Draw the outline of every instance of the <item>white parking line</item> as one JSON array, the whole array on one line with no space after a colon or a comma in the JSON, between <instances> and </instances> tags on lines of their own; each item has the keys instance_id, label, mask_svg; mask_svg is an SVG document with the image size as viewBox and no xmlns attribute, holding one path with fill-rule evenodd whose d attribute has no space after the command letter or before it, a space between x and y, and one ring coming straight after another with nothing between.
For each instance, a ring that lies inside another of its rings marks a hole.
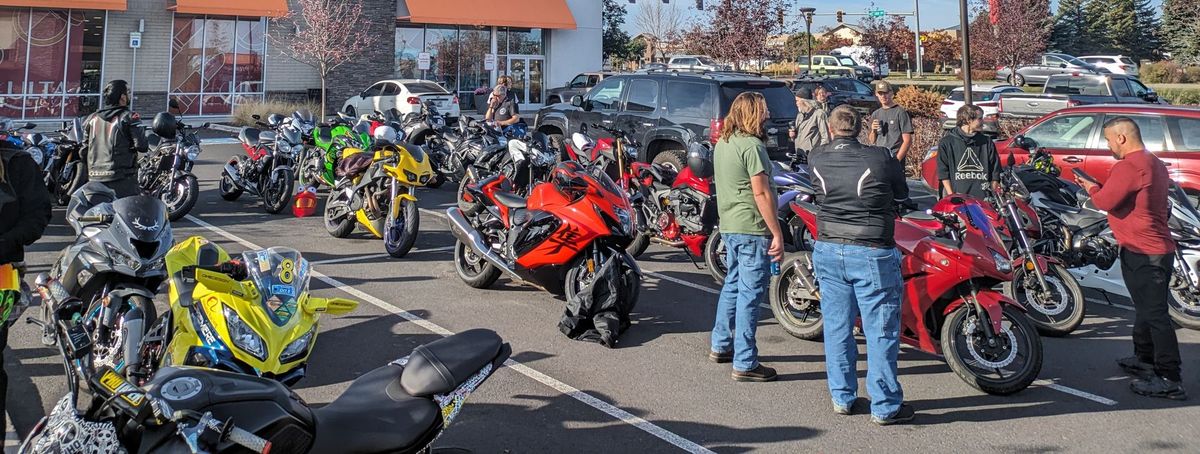
<instances>
[{"instance_id":1,"label":"white parking line","mask_svg":"<svg viewBox=\"0 0 1200 454\"><path fill-rule=\"evenodd\" d=\"M1093 401L1104 405L1113 406L1117 404L1117 401L1070 387L1054 383L1048 380L1038 380L1033 383L1061 392ZM705 292L710 294L719 295L720 290L659 273L648 271L642 271L646 274L667 281ZM440 218L445 219L445 215L436 211L421 209L424 211ZM769 304L760 304L761 307L769 309ZM1120 305L1116 305L1108 304L1115 307L1121 307Z\"/></svg>"},{"instance_id":2,"label":"white parking line","mask_svg":"<svg viewBox=\"0 0 1200 454\"><path fill-rule=\"evenodd\" d=\"M510 358L504 364L515 371L535 380L572 398L659 438L689 453L715 454L714 452L678 435L558 380ZM331 286L337 288L378 307L401 317L431 332L444 336L453 335L451 331L436 324L319 272L313 271L313 276ZM220 228L199 219L192 215L187 215L186 219L201 227L211 231L251 249L262 249L261 247Z\"/></svg>"},{"instance_id":3,"label":"white parking line","mask_svg":"<svg viewBox=\"0 0 1200 454\"><path fill-rule=\"evenodd\" d=\"M213 138L209 139L201 139L201 145L224 145L237 144L241 143L239 139L235 138Z\"/></svg>"}]
</instances>

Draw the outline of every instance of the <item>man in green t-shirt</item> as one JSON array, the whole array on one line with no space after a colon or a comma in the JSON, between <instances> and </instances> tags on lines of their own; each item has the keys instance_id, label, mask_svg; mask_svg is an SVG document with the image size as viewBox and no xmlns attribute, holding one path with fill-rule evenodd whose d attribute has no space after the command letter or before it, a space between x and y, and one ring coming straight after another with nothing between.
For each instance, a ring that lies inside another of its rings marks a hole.
<instances>
[{"instance_id":1,"label":"man in green t-shirt","mask_svg":"<svg viewBox=\"0 0 1200 454\"><path fill-rule=\"evenodd\" d=\"M771 165L762 137L762 124L769 116L765 100L759 92L745 92L735 99L724 122L714 152L714 178L720 222L719 229L725 246L728 271L718 303L711 343L710 360L720 363L732 362L734 380L763 382L777 379L776 370L758 363L755 337L760 305L764 303L770 280L770 261L782 261L783 247L782 233L776 217L776 196L771 184L770 173Z\"/></svg>"}]
</instances>

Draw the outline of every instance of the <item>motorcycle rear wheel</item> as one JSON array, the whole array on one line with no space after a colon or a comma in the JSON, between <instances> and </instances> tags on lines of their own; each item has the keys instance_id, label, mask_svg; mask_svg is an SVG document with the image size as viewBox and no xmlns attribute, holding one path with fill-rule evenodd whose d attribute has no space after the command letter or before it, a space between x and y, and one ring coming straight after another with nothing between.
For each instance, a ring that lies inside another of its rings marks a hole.
<instances>
[{"instance_id":1,"label":"motorcycle rear wheel","mask_svg":"<svg viewBox=\"0 0 1200 454\"><path fill-rule=\"evenodd\" d=\"M164 203L168 206L169 220L173 222L177 221L187 215L197 202L199 189L197 180L195 176L190 174L184 176L182 180L174 183L175 188L169 190L164 193ZM182 193L176 194L174 198L170 197L178 191Z\"/></svg>"},{"instance_id":2,"label":"motorcycle rear wheel","mask_svg":"<svg viewBox=\"0 0 1200 454\"><path fill-rule=\"evenodd\" d=\"M403 258L412 248L419 231L420 216L416 202L409 200L401 200L402 206L398 211L399 219L395 219L389 216L383 228L385 249L392 258Z\"/></svg>"},{"instance_id":3,"label":"motorcycle rear wheel","mask_svg":"<svg viewBox=\"0 0 1200 454\"><path fill-rule=\"evenodd\" d=\"M650 241L650 235L643 232L639 232L631 243L626 247L626 251L635 258L640 257L648 248Z\"/></svg>"},{"instance_id":4,"label":"motorcycle rear wheel","mask_svg":"<svg viewBox=\"0 0 1200 454\"><path fill-rule=\"evenodd\" d=\"M62 179L60 186L56 195L56 203L60 206L65 206L69 204L70 198L87 180L87 176L82 163L76 162L67 165L72 169L66 172L68 176ZM65 187L61 183L66 183Z\"/></svg>"},{"instance_id":5,"label":"motorcycle rear wheel","mask_svg":"<svg viewBox=\"0 0 1200 454\"><path fill-rule=\"evenodd\" d=\"M1198 295L1186 289L1182 289L1171 288L1171 296L1168 300L1169 313L1171 317L1176 323L1185 328L1193 330L1200 330L1200 304L1194 305L1187 301L1197 301Z\"/></svg>"},{"instance_id":6,"label":"motorcycle rear wheel","mask_svg":"<svg viewBox=\"0 0 1200 454\"><path fill-rule=\"evenodd\" d=\"M1001 333L997 333L1001 346L989 348L985 345L979 330L991 328L978 325L980 320L969 306L964 305L951 314L942 326L940 340L944 357L951 369L965 382L975 388L992 395L1009 395L1025 389L1036 379L1041 369L1043 358L1042 342L1034 325L1023 312L1014 307L1006 305L1002 308ZM1007 374L1003 370L1019 360L1020 364Z\"/></svg>"},{"instance_id":7,"label":"motorcycle rear wheel","mask_svg":"<svg viewBox=\"0 0 1200 454\"><path fill-rule=\"evenodd\" d=\"M336 238L347 238L354 230L356 221L352 213L348 212L349 201L342 202L346 207L347 212L335 219L331 210L331 204L345 191L340 191L339 188L334 188L329 192L325 202L323 213L323 217L325 228L330 235Z\"/></svg>"},{"instance_id":8,"label":"motorcycle rear wheel","mask_svg":"<svg viewBox=\"0 0 1200 454\"><path fill-rule=\"evenodd\" d=\"M460 241L456 241L454 252L454 261L456 273L468 286L478 289L485 289L494 284L501 274L500 270L480 257L476 256L470 248Z\"/></svg>"},{"instance_id":9,"label":"motorcycle rear wheel","mask_svg":"<svg viewBox=\"0 0 1200 454\"><path fill-rule=\"evenodd\" d=\"M798 294L805 292L803 281L798 278L798 273L807 272L811 276L812 257L809 250L785 255L780 274L771 280L768 295L772 314L781 327L792 336L809 341L823 341L823 320L820 310L820 301L816 299L807 299ZM799 267L810 267L805 271ZM814 276L811 282L815 282Z\"/></svg>"},{"instance_id":10,"label":"motorcycle rear wheel","mask_svg":"<svg viewBox=\"0 0 1200 454\"><path fill-rule=\"evenodd\" d=\"M266 212L273 214L277 214L283 211L287 206L292 197L295 182L290 168L281 170L282 175L277 178L268 177L263 185L262 200Z\"/></svg>"},{"instance_id":11,"label":"motorcycle rear wheel","mask_svg":"<svg viewBox=\"0 0 1200 454\"><path fill-rule=\"evenodd\" d=\"M1036 282L1026 282L1035 280L1032 276L1026 279L1027 272L1023 266L1016 269L1012 280L1004 284L1005 293L1025 307L1030 321L1034 324L1042 335L1057 337L1068 335L1080 326L1085 317L1085 299L1078 282L1067 269L1056 263L1050 263L1044 274L1052 293L1050 304L1044 304L1034 295L1036 288L1027 288L1028 283L1037 286ZM1061 303L1066 308L1058 308Z\"/></svg>"}]
</instances>

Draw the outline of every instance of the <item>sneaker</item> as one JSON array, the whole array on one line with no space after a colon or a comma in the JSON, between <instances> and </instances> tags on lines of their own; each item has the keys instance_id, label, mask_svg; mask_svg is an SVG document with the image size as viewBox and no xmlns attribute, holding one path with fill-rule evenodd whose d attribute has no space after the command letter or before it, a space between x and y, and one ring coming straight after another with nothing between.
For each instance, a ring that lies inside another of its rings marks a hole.
<instances>
[{"instance_id":1,"label":"sneaker","mask_svg":"<svg viewBox=\"0 0 1200 454\"><path fill-rule=\"evenodd\" d=\"M1159 376L1153 376L1147 379L1137 379L1131 382L1130 386L1132 391L1143 396L1164 398L1174 400L1187 400L1187 394L1180 382L1173 381Z\"/></svg>"},{"instance_id":2,"label":"sneaker","mask_svg":"<svg viewBox=\"0 0 1200 454\"><path fill-rule=\"evenodd\" d=\"M767 382L774 381L777 377L776 369L764 366L760 364L755 368L749 371L734 371L732 374L732 378L737 381L746 382Z\"/></svg>"},{"instance_id":3,"label":"sneaker","mask_svg":"<svg viewBox=\"0 0 1200 454\"><path fill-rule=\"evenodd\" d=\"M711 362L718 363L718 364L729 363L732 361L733 356L733 352L717 352L713 351L709 353L708 358Z\"/></svg>"},{"instance_id":4,"label":"sneaker","mask_svg":"<svg viewBox=\"0 0 1200 454\"><path fill-rule=\"evenodd\" d=\"M1128 374L1141 378L1150 378L1154 376L1154 369L1152 364L1143 361L1135 356L1118 359L1117 362L1118 366Z\"/></svg>"},{"instance_id":5,"label":"sneaker","mask_svg":"<svg viewBox=\"0 0 1200 454\"><path fill-rule=\"evenodd\" d=\"M902 404L900 408L892 415L886 418L882 418L872 415L872 422L881 426L886 426L906 423L912 421L915 417L915 409L910 405L906 404Z\"/></svg>"},{"instance_id":6,"label":"sneaker","mask_svg":"<svg viewBox=\"0 0 1200 454\"><path fill-rule=\"evenodd\" d=\"M835 403L833 405L833 409L836 414L846 416L852 415L852 404L850 405L842 406Z\"/></svg>"}]
</instances>

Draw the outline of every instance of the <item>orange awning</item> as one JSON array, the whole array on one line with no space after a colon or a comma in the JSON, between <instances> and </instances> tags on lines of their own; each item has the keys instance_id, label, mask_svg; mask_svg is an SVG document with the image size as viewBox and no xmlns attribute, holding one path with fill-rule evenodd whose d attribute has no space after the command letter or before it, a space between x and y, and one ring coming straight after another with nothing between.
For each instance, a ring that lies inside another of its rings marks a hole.
<instances>
[{"instance_id":1,"label":"orange awning","mask_svg":"<svg viewBox=\"0 0 1200 454\"><path fill-rule=\"evenodd\" d=\"M101 10L110 10L123 11L127 10L127 0L0 0L0 6L26 7L56 9L78 9Z\"/></svg>"},{"instance_id":2,"label":"orange awning","mask_svg":"<svg viewBox=\"0 0 1200 454\"><path fill-rule=\"evenodd\" d=\"M565 0L521 0L509 2L497 2L493 0L405 0L410 15L400 19L407 19L414 23L486 26L505 26L531 28L566 29L576 29L576 24L571 11Z\"/></svg>"},{"instance_id":3,"label":"orange awning","mask_svg":"<svg viewBox=\"0 0 1200 454\"><path fill-rule=\"evenodd\" d=\"M176 0L175 11L179 13L255 17L282 17L288 14L287 0Z\"/></svg>"}]
</instances>

